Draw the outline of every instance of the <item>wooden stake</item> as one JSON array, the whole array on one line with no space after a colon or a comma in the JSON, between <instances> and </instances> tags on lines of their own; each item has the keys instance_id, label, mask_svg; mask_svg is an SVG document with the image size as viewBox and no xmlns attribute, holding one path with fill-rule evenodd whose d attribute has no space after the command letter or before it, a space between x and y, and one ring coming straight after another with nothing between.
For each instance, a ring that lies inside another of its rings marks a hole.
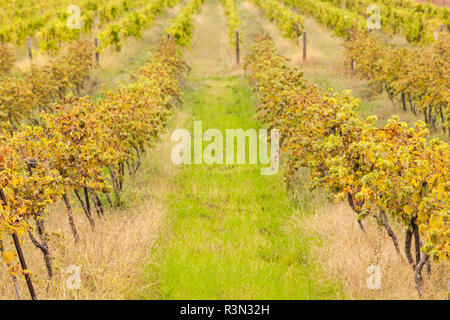
<instances>
[{"instance_id":1,"label":"wooden stake","mask_svg":"<svg viewBox=\"0 0 450 320\"><path fill-rule=\"evenodd\" d=\"M23 254L19 239L16 233L12 234L14 244L19 257L19 260L21 264L22 270L28 270L24 255ZM29 291L32 300L37 300L37 299L32 282L30 275L30 274L26 273L25 276L26 281Z\"/></svg>"},{"instance_id":2,"label":"wooden stake","mask_svg":"<svg viewBox=\"0 0 450 320\"><path fill-rule=\"evenodd\" d=\"M28 270L27 266L20 243L19 239L16 233L13 233L12 236L16 251L18 255L22 270ZM30 275L28 273L24 275L26 280L30 295L32 299L33 300L37 300L37 299L32 282ZM8 205L7 204L5 195L2 189L0 189L0 197L2 201L4 206Z\"/></svg>"},{"instance_id":3,"label":"wooden stake","mask_svg":"<svg viewBox=\"0 0 450 320\"><path fill-rule=\"evenodd\" d=\"M99 53L98 46L99 48L98 39L96 36L94 42L95 44L96 51L95 53L95 57L97 65L99 64Z\"/></svg>"},{"instance_id":4,"label":"wooden stake","mask_svg":"<svg viewBox=\"0 0 450 320\"><path fill-rule=\"evenodd\" d=\"M307 56L307 44L306 31L303 31L303 60L306 60Z\"/></svg>"},{"instance_id":5,"label":"wooden stake","mask_svg":"<svg viewBox=\"0 0 450 320\"><path fill-rule=\"evenodd\" d=\"M31 41L30 37L27 37L26 42L27 42L28 54L30 61L31 63L33 59L32 48Z\"/></svg>"},{"instance_id":6,"label":"wooden stake","mask_svg":"<svg viewBox=\"0 0 450 320\"><path fill-rule=\"evenodd\" d=\"M85 187L84 186L83 191L84 191L86 207L89 213L90 215L91 213L91 209L89 196L89 192L87 188Z\"/></svg>"},{"instance_id":7,"label":"wooden stake","mask_svg":"<svg viewBox=\"0 0 450 320\"><path fill-rule=\"evenodd\" d=\"M73 216L72 209L69 199L67 195L67 191L66 190L62 196L65 204L70 226L75 240L75 243L78 244L80 239L74 222Z\"/></svg>"},{"instance_id":8,"label":"wooden stake","mask_svg":"<svg viewBox=\"0 0 450 320\"><path fill-rule=\"evenodd\" d=\"M239 32L237 29L235 33L236 41L236 59L238 65L240 62L240 47Z\"/></svg>"},{"instance_id":9,"label":"wooden stake","mask_svg":"<svg viewBox=\"0 0 450 320\"><path fill-rule=\"evenodd\" d=\"M300 32L300 28L298 23L296 23L296 29L297 41L297 45L300 46L300 36L301 36Z\"/></svg>"}]
</instances>

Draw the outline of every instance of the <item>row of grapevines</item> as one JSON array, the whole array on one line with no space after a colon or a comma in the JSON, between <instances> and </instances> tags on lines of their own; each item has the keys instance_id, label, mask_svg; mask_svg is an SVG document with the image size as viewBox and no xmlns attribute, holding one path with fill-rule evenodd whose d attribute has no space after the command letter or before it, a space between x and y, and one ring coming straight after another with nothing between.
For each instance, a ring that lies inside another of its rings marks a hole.
<instances>
[{"instance_id":1,"label":"row of grapevines","mask_svg":"<svg viewBox=\"0 0 450 320\"><path fill-rule=\"evenodd\" d=\"M240 22L235 0L221 0L221 2L225 9L225 15L227 16L229 32L230 43L232 47L236 46L235 36L237 30L238 31L240 27Z\"/></svg>"},{"instance_id":2,"label":"row of grapevines","mask_svg":"<svg viewBox=\"0 0 450 320\"><path fill-rule=\"evenodd\" d=\"M310 14L330 28L334 29L337 35L348 37L350 30L356 30L367 29L367 23L366 19L370 16L367 12L368 7L374 4L367 0L321 0L319 1L307 0L299 2L292 0L281 0L283 3L299 9L303 12ZM384 29L389 28L393 33L402 32L409 42L418 43L431 43L434 39L434 34L435 30L439 30L441 23L449 29L450 25L447 13L443 18L429 18L422 16L422 14L413 10L377 4L380 9L381 27Z\"/></svg>"},{"instance_id":3,"label":"row of grapevines","mask_svg":"<svg viewBox=\"0 0 450 320\"><path fill-rule=\"evenodd\" d=\"M127 86L123 86L113 91L104 89L103 98L95 102L90 97L65 99L55 105L55 113L41 113L43 124L38 126L24 126L10 137L7 133L0 135L0 189L3 203L0 207L0 241L11 235L20 239L24 234L28 234L32 243L43 252L49 277L53 275L52 259L48 244L50 240L44 225L49 206L62 198L66 206L70 226L76 242L80 239L73 217L73 211L69 196L74 193L80 201L83 210L91 225L96 226L89 205L93 204L100 218L104 214L103 205L98 194L103 192L108 194L112 186L115 196L115 206L120 205L120 196L124 179L126 166L131 175L135 175L141 163L142 154L158 140L159 134L165 125L171 109L180 102L181 96L178 79L189 69L181 58L178 48L173 40L167 40L162 42L151 56L148 64L140 69L135 76L135 82ZM2 257L14 277L18 271L30 275L29 270L24 270L15 263L15 255L2 244Z\"/></svg>"},{"instance_id":4,"label":"row of grapevines","mask_svg":"<svg viewBox=\"0 0 450 320\"><path fill-rule=\"evenodd\" d=\"M320 0L329 2L338 7L355 12L366 17L370 16L367 10L370 6L376 5L379 9L381 28L387 31L388 29L395 34L398 33L403 33L408 41L415 43L419 42L426 43L431 43L434 39L434 31L439 30L441 24L450 28L449 12L446 8L443 15L437 14L427 14L422 11L408 8L400 8L395 6L395 4L385 4L380 1L358 0ZM434 13L440 13L438 10Z\"/></svg>"},{"instance_id":5,"label":"row of grapevines","mask_svg":"<svg viewBox=\"0 0 450 320\"><path fill-rule=\"evenodd\" d=\"M40 50L54 53L58 51L62 42L71 42L80 38L80 34L101 30L99 37L102 49L112 44L119 50L121 46L121 41L124 37L135 36L140 36L142 31L155 17L163 8L173 6L182 0L154 0L150 1L140 0L115 0L111 1L101 0L79 0L74 2L63 1L54 7L45 6L38 11L46 10L44 14L37 17L30 14L2 19L0 23L0 38L3 43L23 44L27 36L36 36ZM74 16L75 12L67 11L70 5L76 5L81 9L80 14L81 29L70 29L67 24L69 20L75 23ZM31 12L28 7L26 13Z\"/></svg>"},{"instance_id":6,"label":"row of grapevines","mask_svg":"<svg viewBox=\"0 0 450 320\"><path fill-rule=\"evenodd\" d=\"M431 3L419 3L414 0L374 0L378 3L382 3L387 6L394 6L398 8L408 8L420 13L424 16L428 18L434 18L436 17L445 20L449 18L450 11L446 6L440 7L435 5Z\"/></svg>"},{"instance_id":7,"label":"row of grapevines","mask_svg":"<svg viewBox=\"0 0 450 320\"><path fill-rule=\"evenodd\" d=\"M365 217L373 217L386 229L394 244L398 254L402 257L396 234L391 227L394 220L403 224L406 233L405 254L415 273L416 286L420 293L422 282L421 272L424 265L429 259L449 261L450 255L450 233L449 224L450 202L450 149L448 144L437 139L430 139L425 123L417 122L413 128L393 117L385 126L377 126L376 116L360 119L356 110L361 104L347 92L339 94L321 91L303 79L300 71L287 65L286 60L277 53L272 40L266 35L258 37L245 63L246 74L259 98L258 117L270 127L279 129L283 148L288 154L288 182L292 186L299 168L308 167L311 172L311 188L325 188L335 195L336 199L347 199L352 209L357 213L360 226L364 230L362 222ZM413 258L411 244L414 237L416 251Z\"/></svg>"},{"instance_id":8,"label":"row of grapevines","mask_svg":"<svg viewBox=\"0 0 450 320\"><path fill-rule=\"evenodd\" d=\"M24 38L32 33L33 33L44 25L46 21L54 18L54 11L59 10L61 6L68 5L69 1L37 1L39 2L22 0L2 0L0 3L2 10L0 13L0 38L2 42L6 42L15 43L19 42L23 43Z\"/></svg>"},{"instance_id":9,"label":"row of grapevines","mask_svg":"<svg viewBox=\"0 0 450 320\"><path fill-rule=\"evenodd\" d=\"M41 67L33 65L30 71L19 75L20 76L6 75L0 78L0 129L15 130L23 120L28 120L34 122L33 112L37 109L50 111L52 108L52 103L64 98L67 94L79 94L89 76L90 71L94 65L93 56L95 48L89 42L83 41L78 41L69 46L66 53L52 60L47 64Z\"/></svg>"},{"instance_id":10,"label":"row of grapevines","mask_svg":"<svg viewBox=\"0 0 450 320\"><path fill-rule=\"evenodd\" d=\"M67 0L57 1L53 0L32 2L20 0L13 0L11 4L4 10L5 15L1 17L0 26L0 41L19 45L23 44L27 36L37 36L41 45L42 49L51 49L57 46L56 41L71 41L78 38L81 32L90 31L95 25L100 26L104 25L116 19L125 12L135 9L135 6L139 5L141 1L115 0L110 1L102 0L85 0L71 1ZM78 6L81 10L80 14L81 18L82 29L69 29L67 25L68 18L76 12L67 11L70 5Z\"/></svg>"},{"instance_id":11,"label":"row of grapevines","mask_svg":"<svg viewBox=\"0 0 450 320\"><path fill-rule=\"evenodd\" d=\"M426 123L435 129L439 122L444 132L448 129L450 134L450 38L446 33L441 33L438 40L428 47L422 47L414 50L383 45L372 33L356 33L346 42L344 55L347 62L360 77L367 79L377 92L386 90L391 100L398 99L403 106L403 110L407 111L409 105L411 111L417 115L422 114Z\"/></svg>"},{"instance_id":12,"label":"row of grapevines","mask_svg":"<svg viewBox=\"0 0 450 320\"><path fill-rule=\"evenodd\" d=\"M283 36L290 38L296 38L303 29L303 18L291 9L281 4L276 0L252 0L257 6L263 9L266 15L271 21L275 22L282 32Z\"/></svg>"},{"instance_id":13,"label":"row of grapevines","mask_svg":"<svg viewBox=\"0 0 450 320\"><path fill-rule=\"evenodd\" d=\"M76 28L72 29L68 28L67 23L72 15L72 23L76 23L74 16L75 12L69 12L67 7L62 8L56 12L56 17L45 22L43 26L37 30L36 34L40 49L47 52L58 52L61 42L71 42L79 38L81 34L88 33L97 28L102 28L106 27L111 23L129 12L136 10L143 4L142 0L131 1L123 0L103 1L83 0L75 3L80 9L80 17L81 29Z\"/></svg>"},{"instance_id":14,"label":"row of grapevines","mask_svg":"<svg viewBox=\"0 0 450 320\"><path fill-rule=\"evenodd\" d=\"M174 38L177 44L181 46L189 46L192 40L193 34L194 25L193 16L200 11L201 6L205 0L189 0L186 5L182 8L176 17L172 21L170 25L166 31L165 31L167 35Z\"/></svg>"},{"instance_id":15,"label":"row of grapevines","mask_svg":"<svg viewBox=\"0 0 450 320\"><path fill-rule=\"evenodd\" d=\"M109 24L98 36L100 43L100 49L102 49L114 45L117 50L121 49L123 38L130 37L140 37L142 32L150 23L154 22L155 18L167 7L172 7L182 1L180 0L153 0L147 1L145 5L137 11L133 11L125 15L115 22Z\"/></svg>"},{"instance_id":16,"label":"row of grapevines","mask_svg":"<svg viewBox=\"0 0 450 320\"><path fill-rule=\"evenodd\" d=\"M450 71L449 61L450 56L449 36L444 33L440 33L437 41L429 47L420 47L416 50L395 48L382 45L374 36L364 30L362 19L358 24L355 19L347 20L343 19L344 11L336 8L321 16L326 17L324 21L329 27L334 27L337 34L347 37L345 56L348 62L360 76L370 81L374 89L380 94L385 89L392 102L396 99L400 100L406 112L408 103L411 110L417 115L422 114L426 123L436 130L440 122L443 132L449 130L450 119L449 102L450 97L449 88L450 79L448 75ZM326 12L327 4L322 8L319 3L314 8L315 12ZM307 1L301 4L306 5Z\"/></svg>"},{"instance_id":17,"label":"row of grapevines","mask_svg":"<svg viewBox=\"0 0 450 320\"><path fill-rule=\"evenodd\" d=\"M347 10L343 10L325 2L312 0L294 1L296 0L278 0L287 5L300 10L311 15L326 26L334 31L335 34L339 36L348 37L351 30L359 30L366 29L367 23L364 17L354 12Z\"/></svg>"},{"instance_id":18,"label":"row of grapevines","mask_svg":"<svg viewBox=\"0 0 450 320\"><path fill-rule=\"evenodd\" d=\"M418 3L414 1L410 2L411 5L397 1L387 0L375 0L371 2L364 0L324 0L330 2L331 2L336 6L345 9L353 10L365 15L367 8L371 5L375 5L379 7L381 11L382 20L387 20L386 17L392 17L393 19L406 18L414 13L420 14L420 16L429 20L436 19L441 20L441 22L447 21L449 16L450 11L445 7L441 8L430 4ZM385 21L385 24L389 24L393 21ZM408 11L401 11L402 8ZM403 12L405 14L395 14ZM404 24L404 21L400 22Z\"/></svg>"}]
</instances>

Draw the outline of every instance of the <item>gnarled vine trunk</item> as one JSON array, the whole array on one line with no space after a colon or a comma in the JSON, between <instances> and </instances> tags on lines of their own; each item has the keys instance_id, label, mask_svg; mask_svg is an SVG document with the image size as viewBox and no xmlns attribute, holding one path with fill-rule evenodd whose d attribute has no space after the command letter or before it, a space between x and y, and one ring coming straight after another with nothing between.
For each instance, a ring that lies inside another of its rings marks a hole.
<instances>
[{"instance_id":1,"label":"gnarled vine trunk","mask_svg":"<svg viewBox=\"0 0 450 320\"><path fill-rule=\"evenodd\" d=\"M73 217L73 213L71 205L69 199L67 195L67 192L65 192L62 196L66 207L66 211L68 216L69 224L71 228L72 233L74 237L75 242L78 243L80 239L75 225Z\"/></svg>"}]
</instances>

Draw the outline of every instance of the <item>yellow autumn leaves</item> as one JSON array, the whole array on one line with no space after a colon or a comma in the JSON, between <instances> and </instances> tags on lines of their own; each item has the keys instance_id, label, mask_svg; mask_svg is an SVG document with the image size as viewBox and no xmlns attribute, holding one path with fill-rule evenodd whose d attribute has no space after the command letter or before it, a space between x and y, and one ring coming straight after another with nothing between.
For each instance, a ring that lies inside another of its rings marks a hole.
<instances>
[{"instance_id":1,"label":"yellow autumn leaves","mask_svg":"<svg viewBox=\"0 0 450 320\"><path fill-rule=\"evenodd\" d=\"M376 92L386 91L392 101L398 100L404 111L409 110L417 115L423 115L425 122L434 129L441 127L444 132L450 129L450 42L450 37L444 33L439 33L439 39L429 46L413 49L399 48L383 45L373 34L365 32L355 32L345 44L346 48L344 53L347 64L352 66L357 74L361 77L368 80Z\"/></svg>"},{"instance_id":2,"label":"yellow autumn leaves","mask_svg":"<svg viewBox=\"0 0 450 320\"><path fill-rule=\"evenodd\" d=\"M33 121L32 117L35 110L52 112L52 104L70 94L79 94L94 64L92 57L94 53L94 47L89 43L85 41L79 41L68 46L67 51L59 57L53 59L47 64L41 67L32 66L32 69L18 77L11 75L0 76L0 129L16 129L25 121L32 123Z\"/></svg>"},{"instance_id":3,"label":"yellow autumn leaves","mask_svg":"<svg viewBox=\"0 0 450 320\"><path fill-rule=\"evenodd\" d=\"M258 37L245 63L246 74L259 99L258 117L271 128L279 128L284 149L288 154L288 182L294 179L299 167L311 168L311 187L325 187L339 199L347 197L360 219L370 215L378 220L387 216L404 224L407 229L414 230L418 225L423 243L422 250L430 257L436 259L450 259L449 219L450 205L450 149L447 143L434 139L429 140L429 133L424 122L419 122L413 127L409 127L394 116L385 126L378 126L375 116L362 120L355 111L360 102L347 92L340 94L322 92L303 79L300 71L287 65L285 59L278 54L271 39L264 35Z\"/></svg>"},{"instance_id":4,"label":"yellow autumn leaves","mask_svg":"<svg viewBox=\"0 0 450 320\"><path fill-rule=\"evenodd\" d=\"M181 97L179 81L188 68L181 58L178 47L172 39L162 42L150 57L149 62L134 75L135 82L127 86L122 86L114 90L103 89L103 98L94 102L90 97L62 99L52 107L52 113L41 112L41 126L23 126L12 134L4 132L0 135L0 191L5 195L6 205L0 205L0 239L6 234L17 234L19 237L30 230L32 220L39 221L45 220L46 208L62 197L66 200L69 194L84 189L87 197L91 194L98 199L97 192L110 192L110 178L119 206L121 188L124 178L126 164L130 173L134 175L138 169L144 152L156 142L170 115L170 109L179 104ZM3 260L12 261L9 253ZM70 204L67 200L66 205L70 212Z\"/></svg>"},{"instance_id":5,"label":"yellow autumn leaves","mask_svg":"<svg viewBox=\"0 0 450 320\"><path fill-rule=\"evenodd\" d=\"M205 0L188 0L186 4L182 7L175 18L171 22L170 26L166 29L165 33L175 40L177 45L183 46L185 47L189 46L192 40L194 24L193 19L194 14L198 12Z\"/></svg>"}]
</instances>

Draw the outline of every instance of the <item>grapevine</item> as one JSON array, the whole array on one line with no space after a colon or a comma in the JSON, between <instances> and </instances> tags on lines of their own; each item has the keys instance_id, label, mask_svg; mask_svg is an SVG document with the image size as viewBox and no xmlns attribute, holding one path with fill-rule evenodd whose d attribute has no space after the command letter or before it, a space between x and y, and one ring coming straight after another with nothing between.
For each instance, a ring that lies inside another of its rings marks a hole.
<instances>
[{"instance_id":1,"label":"grapevine","mask_svg":"<svg viewBox=\"0 0 450 320\"><path fill-rule=\"evenodd\" d=\"M236 4L235 0L221 0L221 2L225 9L225 15L227 16L229 32L230 43L232 47L236 46L235 36L237 30L238 31L240 27L239 16L237 11Z\"/></svg>"},{"instance_id":2,"label":"grapevine","mask_svg":"<svg viewBox=\"0 0 450 320\"><path fill-rule=\"evenodd\" d=\"M201 6L204 2L204 0L189 0L186 5L182 8L176 17L171 22L171 24L165 33L174 39L178 45L183 46L189 46L192 40L194 26L193 17L195 13L199 12Z\"/></svg>"},{"instance_id":3,"label":"grapevine","mask_svg":"<svg viewBox=\"0 0 450 320\"><path fill-rule=\"evenodd\" d=\"M104 98L96 103L89 98L66 98L58 102L52 109L52 113L42 112L42 124L38 126L21 126L10 138L8 133L3 132L0 141L0 189L5 196L4 203L0 210L0 241L8 234L20 239L27 233L34 245L42 251L49 277L53 275L52 260L48 244L50 240L44 225L49 205L62 198L66 206L70 226L76 243L80 238L73 217L73 211L69 195L76 194L92 227L96 226L89 208L89 200L95 205L100 217L102 204L97 194L101 192L109 192L110 186L104 168L109 168L111 181L116 197L116 205L120 205L120 193L125 174L124 165L127 164L131 175L137 174L144 152L156 142L167 121L171 108L179 103L181 96L179 85L180 77L189 69L183 61L173 40L167 40L162 42L156 51L151 55L149 63L138 71L135 77L135 82L112 91L104 90ZM30 279L30 271L21 269L15 262L15 254L2 247L2 258L6 263L13 277L21 270ZM30 293L34 298L34 292L30 287ZM83 190L85 197L80 196Z\"/></svg>"},{"instance_id":4,"label":"grapevine","mask_svg":"<svg viewBox=\"0 0 450 320\"><path fill-rule=\"evenodd\" d=\"M285 59L277 54L272 41L268 36L258 36L245 65L248 78L260 100L258 118L270 126L279 128L284 150L288 153L288 181L295 179L296 170L308 166L311 170L311 188L323 187L334 194L336 199L346 199L358 216L359 223L371 215L386 229L400 255L397 237L390 226L396 220L404 225L407 238L415 238L416 260L411 256L411 241L405 245L405 254L415 273L416 286L420 294L422 286L422 268L428 259L449 260L450 243L448 219L450 193L449 178L450 161L448 144L437 139L427 140L429 133L423 122L417 122L413 128L393 117L385 126L377 126L376 117L360 118L356 111L360 103L347 92L340 94L322 92L303 79L301 72L287 66Z\"/></svg>"}]
</instances>

